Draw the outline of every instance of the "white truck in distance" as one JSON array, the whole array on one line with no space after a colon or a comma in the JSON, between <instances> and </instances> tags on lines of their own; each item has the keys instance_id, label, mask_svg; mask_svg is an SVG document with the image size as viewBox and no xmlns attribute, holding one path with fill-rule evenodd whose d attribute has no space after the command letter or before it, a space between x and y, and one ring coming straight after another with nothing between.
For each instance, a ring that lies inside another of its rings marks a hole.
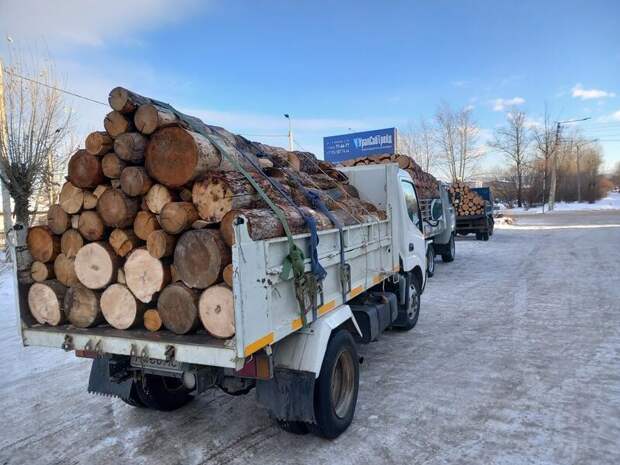
<instances>
[{"instance_id":1,"label":"white truck in distance","mask_svg":"<svg viewBox=\"0 0 620 465\"><path fill-rule=\"evenodd\" d=\"M36 324L27 307L27 286L16 277L30 270L26 244L26 228L18 225L11 233L12 251L15 265L20 332L24 345L60 348L93 359L88 391L116 396L132 406L171 411L185 404L198 394L216 386L231 394L244 394L255 388L259 400L284 429L293 432L312 431L325 438L335 438L349 427L354 415L359 385L359 361L356 344L374 341L387 328L413 329L418 320L421 294L426 283L426 247L421 214L412 178L395 164L342 168L363 199L372 202L387 212L388 219L343 227L342 239L338 229L319 231L318 259L328 273L317 289L314 306L309 301L304 325L292 281L280 279L283 260L289 252L286 237L253 242L243 221L235 225L236 242L232 249L234 302L236 334L231 340L217 340L204 332L180 336L166 331L151 333L143 329L117 330L108 326L81 329L70 325L52 326ZM299 234L293 238L308 258L309 234ZM341 238L344 244L344 270L340 263ZM306 271L310 271L310 260L306 259Z\"/></svg>"}]
</instances>

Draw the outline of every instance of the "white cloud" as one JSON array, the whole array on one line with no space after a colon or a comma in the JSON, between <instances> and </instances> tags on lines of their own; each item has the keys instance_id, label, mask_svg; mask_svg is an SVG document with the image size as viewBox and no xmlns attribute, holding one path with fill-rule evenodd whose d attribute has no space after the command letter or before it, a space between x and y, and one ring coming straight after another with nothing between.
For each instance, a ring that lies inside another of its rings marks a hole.
<instances>
[{"instance_id":1,"label":"white cloud","mask_svg":"<svg viewBox=\"0 0 620 465\"><path fill-rule=\"evenodd\" d=\"M619 110L605 116L603 116L597 119L598 122L620 122L620 110Z\"/></svg>"},{"instance_id":2,"label":"white cloud","mask_svg":"<svg viewBox=\"0 0 620 465\"><path fill-rule=\"evenodd\" d=\"M74 0L52 1L28 0L3 0L1 4L0 30L9 37L16 39L34 39L71 45L102 46L108 39L123 38L128 41L135 34L161 24L173 22L193 14L204 4L196 0L177 0L173 1L163 0Z\"/></svg>"},{"instance_id":3,"label":"white cloud","mask_svg":"<svg viewBox=\"0 0 620 465\"><path fill-rule=\"evenodd\" d=\"M581 84L577 83L571 90L572 97L576 98L580 98L581 100L598 99L604 98L615 97L615 93L603 90L597 89L584 89Z\"/></svg>"},{"instance_id":4,"label":"white cloud","mask_svg":"<svg viewBox=\"0 0 620 465\"><path fill-rule=\"evenodd\" d=\"M494 111L503 111L510 107L525 104L525 99L521 97L514 97L509 99L498 98L492 101Z\"/></svg>"}]
</instances>

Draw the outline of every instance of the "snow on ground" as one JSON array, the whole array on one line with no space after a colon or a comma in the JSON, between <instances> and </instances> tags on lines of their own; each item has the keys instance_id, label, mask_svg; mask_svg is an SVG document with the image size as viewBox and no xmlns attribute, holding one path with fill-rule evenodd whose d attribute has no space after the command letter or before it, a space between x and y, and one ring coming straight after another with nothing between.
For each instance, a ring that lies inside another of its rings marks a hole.
<instances>
[{"instance_id":1,"label":"snow on ground","mask_svg":"<svg viewBox=\"0 0 620 465\"><path fill-rule=\"evenodd\" d=\"M214 390L175 412L164 413L130 408L118 400L86 393L89 363L59 349L23 348L17 335L9 273L0 273L0 425L0 464L306 464L482 464L486 465L565 464L620 464L620 288L618 284L620 257L620 212L592 211L517 217L520 227L498 229L488 243L468 237L457 241L457 259L451 264L439 262L422 298L422 309L418 326L410 332L386 332L378 342L359 347L365 363L361 366L359 401L352 427L334 442L310 436L296 436L281 432L251 395L234 398Z\"/></svg>"},{"instance_id":2,"label":"snow on ground","mask_svg":"<svg viewBox=\"0 0 620 465\"><path fill-rule=\"evenodd\" d=\"M616 192L609 192L607 196L593 203L581 202L557 202L555 205L554 211L580 211L603 210L620 210L620 193ZM502 209L503 213L510 215L517 214L535 214L542 213L542 207L538 207L526 209L517 207L518 208L506 209ZM547 203L545 206L545 213L549 213Z\"/></svg>"}]
</instances>

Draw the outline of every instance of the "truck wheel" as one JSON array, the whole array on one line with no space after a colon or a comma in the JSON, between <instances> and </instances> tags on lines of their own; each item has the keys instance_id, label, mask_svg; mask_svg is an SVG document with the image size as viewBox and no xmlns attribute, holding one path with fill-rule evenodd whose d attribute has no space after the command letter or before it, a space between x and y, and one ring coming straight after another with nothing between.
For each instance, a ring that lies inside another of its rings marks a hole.
<instances>
[{"instance_id":1,"label":"truck wheel","mask_svg":"<svg viewBox=\"0 0 620 465\"><path fill-rule=\"evenodd\" d=\"M452 262L455 258L455 239L454 235L451 235L450 241L444 249L445 251L441 254L443 262L447 262L445 263Z\"/></svg>"},{"instance_id":2,"label":"truck wheel","mask_svg":"<svg viewBox=\"0 0 620 465\"><path fill-rule=\"evenodd\" d=\"M134 381L134 382L131 388L129 398L125 399L126 398L121 398L122 401L128 405L138 408L144 408L145 406L140 399L139 395L138 394L136 384L138 383Z\"/></svg>"},{"instance_id":3,"label":"truck wheel","mask_svg":"<svg viewBox=\"0 0 620 465\"><path fill-rule=\"evenodd\" d=\"M319 436L329 439L334 439L344 432L352 422L356 405L359 387L359 360L354 340L350 333L345 330L340 330L332 335L328 344L319 377L315 383L314 400L314 409L316 424L310 425L313 432Z\"/></svg>"},{"instance_id":4,"label":"truck wheel","mask_svg":"<svg viewBox=\"0 0 620 465\"><path fill-rule=\"evenodd\" d=\"M406 296L404 307L406 310L406 317L403 322L402 319L397 326L395 325L396 328L408 331L414 328L418 321L420 309L420 285L414 277L410 274L408 278L408 289L409 291Z\"/></svg>"},{"instance_id":5,"label":"truck wheel","mask_svg":"<svg viewBox=\"0 0 620 465\"><path fill-rule=\"evenodd\" d=\"M427 252L427 276L431 278L434 274L435 266L435 253L434 248L432 244L431 243L428 247Z\"/></svg>"},{"instance_id":6,"label":"truck wheel","mask_svg":"<svg viewBox=\"0 0 620 465\"><path fill-rule=\"evenodd\" d=\"M490 232L486 232L482 233L482 240L484 241L488 241L490 236L489 233Z\"/></svg>"},{"instance_id":7,"label":"truck wheel","mask_svg":"<svg viewBox=\"0 0 620 465\"><path fill-rule=\"evenodd\" d=\"M138 397L142 404L148 408L155 410L166 411L170 411L175 410L183 406L193 399L189 389L185 387L181 379L148 374L143 373L141 377L136 380L135 385Z\"/></svg>"},{"instance_id":8,"label":"truck wheel","mask_svg":"<svg viewBox=\"0 0 620 465\"><path fill-rule=\"evenodd\" d=\"M482 240L482 233L476 233L476 240Z\"/></svg>"}]
</instances>

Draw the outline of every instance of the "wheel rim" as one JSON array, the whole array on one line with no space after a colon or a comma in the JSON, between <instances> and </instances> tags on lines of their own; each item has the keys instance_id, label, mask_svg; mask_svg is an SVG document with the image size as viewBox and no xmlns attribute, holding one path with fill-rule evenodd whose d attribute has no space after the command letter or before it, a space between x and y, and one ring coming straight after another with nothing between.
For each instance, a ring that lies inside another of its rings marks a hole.
<instances>
[{"instance_id":1,"label":"wheel rim","mask_svg":"<svg viewBox=\"0 0 620 465\"><path fill-rule=\"evenodd\" d=\"M344 418L348 413L354 397L355 375L355 367L352 354L345 350L340 353L332 370L332 375L331 390L330 394L332 407L337 417Z\"/></svg>"},{"instance_id":2,"label":"wheel rim","mask_svg":"<svg viewBox=\"0 0 620 465\"><path fill-rule=\"evenodd\" d=\"M410 289L410 305L408 311L408 316L411 321L416 315L418 311L419 307L418 302L419 304L419 296L416 288L414 284L411 284Z\"/></svg>"}]
</instances>

